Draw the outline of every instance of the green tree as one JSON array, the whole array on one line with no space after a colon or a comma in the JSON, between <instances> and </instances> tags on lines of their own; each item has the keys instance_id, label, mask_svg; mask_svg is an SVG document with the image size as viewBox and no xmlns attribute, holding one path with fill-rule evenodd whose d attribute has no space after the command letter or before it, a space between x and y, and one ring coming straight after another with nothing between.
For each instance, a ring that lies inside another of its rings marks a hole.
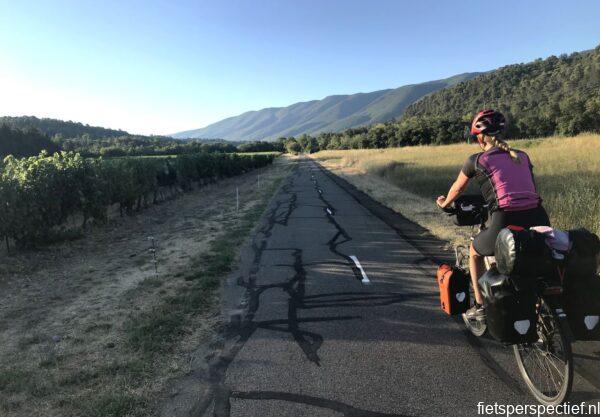
<instances>
[{"instance_id":1,"label":"green tree","mask_svg":"<svg viewBox=\"0 0 600 417\"><path fill-rule=\"evenodd\" d=\"M302 152L302 148L295 138L288 138L285 143L285 148L287 153L293 154L297 154L301 152Z\"/></svg>"}]
</instances>

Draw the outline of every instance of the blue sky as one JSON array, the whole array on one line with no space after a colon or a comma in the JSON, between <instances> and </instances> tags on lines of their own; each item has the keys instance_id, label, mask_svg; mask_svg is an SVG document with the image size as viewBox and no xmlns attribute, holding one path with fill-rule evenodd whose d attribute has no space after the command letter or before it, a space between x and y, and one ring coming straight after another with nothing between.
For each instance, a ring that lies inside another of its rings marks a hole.
<instances>
[{"instance_id":1,"label":"blue sky","mask_svg":"<svg viewBox=\"0 0 600 417\"><path fill-rule=\"evenodd\" d=\"M600 1L498 1L328 1L270 1L258 0L236 1L87 1L24 1L0 0L0 115L32 115L72 120L148 134L164 134L199 127L245 111L322 98L328 95L371 91L442 78L463 72L488 70L507 64L592 48L600 43Z\"/></svg>"}]
</instances>

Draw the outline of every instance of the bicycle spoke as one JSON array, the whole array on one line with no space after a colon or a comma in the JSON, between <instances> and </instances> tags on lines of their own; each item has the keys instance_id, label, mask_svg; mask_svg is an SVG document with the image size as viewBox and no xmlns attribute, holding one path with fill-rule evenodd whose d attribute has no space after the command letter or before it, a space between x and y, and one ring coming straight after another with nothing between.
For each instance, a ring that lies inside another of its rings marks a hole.
<instances>
[{"instance_id":1,"label":"bicycle spoke","mask_svg":"<svg viewBox=\"0 0 600 417\"><path fill-rule=\"evenodd\" d=\"M550 355L554 356L550 352L537 348L539 353L538 354L541 362L544 366L543 367L546 372L547 376L550 377L558 392L560 391L560 385L562 385L562 381L564 378L561 371L554 363L551 359ZM554 378L554 373L550 365L555 369L559 376L561 380L561 384L557 386L556 380Z\"/></svg>"},{"instance_id":2,"label":"bicycle spoke","mask_svg":"<svg viewBox=\"0 0 600 417\"><path fill-rule=\"evenodd\" d=\"M557 395L560 391L561 385L562 387L562 382L557 382L554 377L553 378L554 373L550 367L548 367L548 374L549 378L552 382L555 388L555 394Z\"/></svg>"},{"instance_id":3,"label":"bicycle spoke","mask_svg":"<svg viewBox=\"0 0 600 417\"><path fill-rule=\"evenodd\" d=\"M543 363L545 364L545 368L548 370L547 374L550 380L551 380L556 390L557 395L560 391L560 386L562 385L562 381L559 385L555 379L554 376L554 372L553 372L551 367L549 366L551 362L544 360Z\"/></svg>"},{"instance_id":4,"label":"bicycle spoke","mask_svg":"<svg viewBox=\"0 0 600 417\"><path fill-rule=\"evenodd\" d=\"M538 383L539 383L543 382L544 378L543 379L544 369L542 363L538 356L536 349L532 349L530 357L533 368L531 371L537 371L536 373L539 378L531 378L534 375L530 375L530 377L534 383L537 387Z\"/></svg>"},{"instance_id":5,"label":"bicycle spoke","mask_svg":"<svg viewBox=\"0 0 600 417\"><path fill-rule=\"evenodd\" d=\"M552 357L556 359L561 365L564 365L565 363L566 362L562 359L558 357L552 353L551 352L547 352L547 355ZM558 368L557 369L558 371ZM560 373L560 370L559 371Z\"/></svg>"},{"instance_id":6,"label":"bicycle spoke","mask_svg":"<svg viewBox=\"0 0 600 417\"><path fill-rule=\"evenodd\" d=\"M542 378L541 379L547 384L545 384L548 389L547 391L549 394L550 390L550 384L548 383L548 379L543 376L547 376L548 372L546 371L552 371L545 365L545 361L541 357L540 359L540 355L536 354L536 357L538 360L539 369L542 371L541 374ZM551 381L554 383L554 380Z\"/></svg>"},{"instance_id":7,"label":"bicycle spoke","mask_svg":"<svg viewBox=\"0 0 600 417\"><path fill-rule=\"evenodd\" d=\"M563 370L560 369L554 362L550 357L551 354L548 354L548 358L547 363L550 365L554 368L559 379L559 386L557 387L558 391L560 391L560 387L563 385L565 378L563 374ZM561 362L562 363L563 362L559 360L559 362Z\"/></svg>"}]
</instances>

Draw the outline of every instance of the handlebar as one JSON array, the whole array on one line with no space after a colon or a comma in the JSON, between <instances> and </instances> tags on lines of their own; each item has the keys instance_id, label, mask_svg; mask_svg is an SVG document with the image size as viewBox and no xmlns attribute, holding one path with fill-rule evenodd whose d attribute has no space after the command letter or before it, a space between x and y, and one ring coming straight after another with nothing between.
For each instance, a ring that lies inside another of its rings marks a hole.
<instances>
[{"instance_id":1,"label":"handlebar","mask_svg":"<svg viewBox=\"0 0 600 417\"><path fill-rule=\"evenodd\" d=\"M443 208L438 205L438 208L444 212L450 215L454 215L457 214L457 209L453 207L447 207Z\"/></svg>"},{"instance_id":2,"label":"handlebar","mask_svg":"<svg viewBox=\"0 0 600 417\"><path fill-rule=\"evenodd\" d=\"M488 206L482 196L465 195L459 197L448 207L442 208L438 206L441 210L449 216L456 216L455 223L460 226L477 225L483 225L487 219L488 215Z\"/></svg>"}]
</instances>

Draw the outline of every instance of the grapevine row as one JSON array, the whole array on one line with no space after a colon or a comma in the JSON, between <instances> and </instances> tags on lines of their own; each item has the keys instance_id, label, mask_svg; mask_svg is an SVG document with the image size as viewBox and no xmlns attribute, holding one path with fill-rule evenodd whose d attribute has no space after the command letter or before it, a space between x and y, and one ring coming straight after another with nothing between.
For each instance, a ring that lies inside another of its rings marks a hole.
<instances>
[{"instance_id":1,"label":"grapevine row","mask_svg":"<svg viewBox=\"0 0 600 417\"><path fill-rule=\"evenodd\" d=\"M15 242L17 246L31 246L47 242L71 219L79 218L81 229L91 220L105 222L108 217L109 208L118 205L121 214L128 214L160 199L161 194L166 190L187 192L195 186L240 174L270 164L274 158L273 154L259 154L249 155L205 153L180 155L175 157L145 158L92 159L83 157L76 153L62 152L49 156L43 151L39 156L24 158L6 157L0 169L0 238Z\"/></svg>"}]
</instances>

